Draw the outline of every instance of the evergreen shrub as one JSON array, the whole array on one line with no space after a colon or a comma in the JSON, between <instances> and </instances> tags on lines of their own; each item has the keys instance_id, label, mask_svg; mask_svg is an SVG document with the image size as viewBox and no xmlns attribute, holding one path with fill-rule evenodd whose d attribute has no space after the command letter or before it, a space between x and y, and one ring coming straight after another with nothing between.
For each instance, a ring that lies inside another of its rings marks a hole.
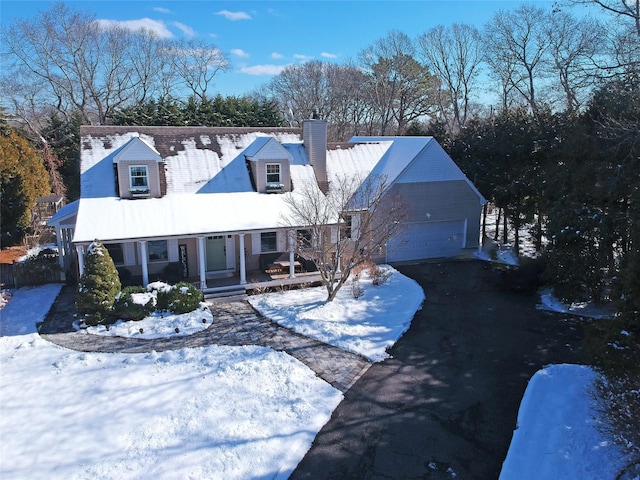
<instances>
[{"instance_id":1,"label":"evergreen shrub","mask_svg":"<svg viewBox=\"0 0 640 480\"><path fill-rule=\"evenodd\" d=\"M132 295L135 294L143 294L148 292L143 286L128 286L122 290L114 303L112 314L113 317L126 321L138 321L143 319L151 313L155 307L155 302L153 297L148 300L145 304L138 303L134 301Z\"/></svg>"},{"instance_id":2,"label":"evergreen shrub","mask_svg":"<svg viewBox=\"0 0 640 480\"><path fill-rule=\"evenodd\" d=\"M106 248L97 240L96 240L89 245L85 258L85 268L79 282L79 289L76 299L76 307L79 314L85 317L85 324L94 325L107 322L117 295L121 289L121 283L115 265Z\"/></svg>"},{"instance_id":3,"label":"evergreen shrub","mask_svg":"<svg viewBox=\"0 0 640 480\"><path fill-rule=\"evenodd\" d=\"M188 313L197 309L203 299L203 294L191 284L187 282L180 282L173 286L166 285L160 282L156 282L149 285L150 289L157 290L157 296L156 309L159 311L168 311L178 314Z\"/></svg>"}]
</instances>

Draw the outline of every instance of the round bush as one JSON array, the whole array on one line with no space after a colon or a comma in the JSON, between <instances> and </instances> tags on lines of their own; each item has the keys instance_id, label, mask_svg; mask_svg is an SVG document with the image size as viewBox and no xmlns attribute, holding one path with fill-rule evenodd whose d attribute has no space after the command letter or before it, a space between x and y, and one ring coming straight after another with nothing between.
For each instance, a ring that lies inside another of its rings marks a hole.
<instances>
[{"instance_id":1,"label":"round bush","mask_svg":"<svg viewBox=\"0 0 640 480\"><path fill-rule=\"evenodd\" d=\"M169 289L159 290L157 294L157 310L167 310L173 313L179 314L188 313L197 309L203 299L203 294L191 284L186 282L180 282Z\"/></svg>"},{"instance_id":2,"label":"round bush","mask_svg":"<svg viewBox=\"0 0 640 480\"><path fill-rule=\"evenodd\" d=\"M151 313L154 309L154 299L150 298L145 304L135 303L132 296L134 294L148 293L144 287L138 286L130 286L124 288L117 297L113 307L112 316L126 321L130 320L134 321L138 321L143 319Z\"/></svg>"}]
</instances>

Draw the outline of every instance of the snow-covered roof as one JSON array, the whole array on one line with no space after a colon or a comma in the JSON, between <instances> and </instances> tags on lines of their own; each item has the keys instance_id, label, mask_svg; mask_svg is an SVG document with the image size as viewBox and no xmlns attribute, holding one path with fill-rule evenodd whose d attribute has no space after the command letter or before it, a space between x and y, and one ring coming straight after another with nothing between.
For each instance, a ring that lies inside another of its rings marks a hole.
<instances>
[{"instance_id":1,"label":"snow-covered roof","mask_svg":"<svg viewBox=\"0 0 640 480\"><path fill-rule=\"evenodd\" d=\"M301 143L300 129L265 128L261 129L241 129L190 127L83 127L81 133L81 197L74 237L75 242L87 242L97 238L103 241L251 230L273 228L279 224L285 207L284 195L265 195L254 192L245 161L244 151L260 138L274 138L282 143ZM112 168L114 159L126 146L143 144L152 148L164 160L166 194L160 198L128 200L119 198ZM293 182L313 177L313 170L301 162L291 166Z\"/></svg>"},{"instance_id":2,"label":"snow-covered roof","mask_svg":"<svg viewBox=\"0 0 640 480\"><path fill-rule=\"evenodd\" d=\"M65 221L76 215L78 210L79 205L79 201L77 200L63 206L48 220L47 224L51 226L60 226L65 223Z\"/></svg>"},{"instance_id":3,"label":"snow-covered roof","mask_svg":"<svg viewBox=\"0 0 640 480\"><path fill-rule=\"evenodd\" d=\"M303 144L301 128L126 127L102 126L86 126L81 128L81 196L73 242L108 241L118 241L158 237L226 233L273 229L281 226L289 210L287 198L306 188L319 188ZM352 143L330 146L327 152L327 174L330 181L341 177L364 178L373 174L387 177L387 183L401 180L411 162L432 142L438 144L430 137L353 137ZM122 199L118 194L113 165L120 157L130 160L162 160L164 193L160 198ZM274 139L288 156L293 191L281 194L263 194L255 191L246 161L247 157L274 152ZM449 159L454 169L440 168L436 179L467 179Z\"/></svg>"},{"instance_id":4,"label":"snow-covered roof","mask_svg":"<svg viewBox=\"0 0 640 480\"><path fill-rule=\"evenodd\" d=\"M113 155L113 162L116 163L122 159L137 161L142 160L152 160L157 162L161 162L162 158L155 148L154 148L143 140L138 137L133 137Z\"/></svg>"},{"instance_id":5,"label":"snow-covered roof","mask_svg":"<svg viewBox=\"0 0 640 480\"><path fill-rule=\"evenodd\" d=\"M392 184L407 183L454 181L464 181L478 195L481 204L487 203L482 195L433 137L356 137L351 138L350 142L357 142L370 144L379 142L389 144L389 147L371 171L370 175L384 180L388 187Z\"/></svg>"}]
</instances>

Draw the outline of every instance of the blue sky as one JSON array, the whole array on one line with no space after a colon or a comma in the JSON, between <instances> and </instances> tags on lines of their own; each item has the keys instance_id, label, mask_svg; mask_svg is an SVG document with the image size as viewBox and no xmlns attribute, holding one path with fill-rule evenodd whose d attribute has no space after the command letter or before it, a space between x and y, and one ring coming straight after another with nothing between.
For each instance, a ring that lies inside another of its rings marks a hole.
<instances>
[{"instance_id":1,"label":"blue sky","mask_svg":"<svg viewBox=\"0 0 640 480\"><path fill-rule=\"evenodd\" d=\"M125 22L132 27L144 26L165 37L190 37L207 39L229 55L232 65L232 71L220 74L215 83L216 92L225 95L242 95L265 83L287 65L300 63L312 59L340 62L356 57L360 50L395 29L414 37L435 26L465 23L481 26L498 10L515 8L524 2L517 0L452 0L448 1L360 0L313 0L247 1L237 0L217 1L199 0L193 1L131 0L67 0L66 3L78 9L92 11L98 19ZM3 0L0 4L0 21L4 27L17 18L34 18L38 11L47 9L53 2L30 0ZM551 8L553 0L538 0L530 2L545 8Z\"/></svg>"}]
</instances>

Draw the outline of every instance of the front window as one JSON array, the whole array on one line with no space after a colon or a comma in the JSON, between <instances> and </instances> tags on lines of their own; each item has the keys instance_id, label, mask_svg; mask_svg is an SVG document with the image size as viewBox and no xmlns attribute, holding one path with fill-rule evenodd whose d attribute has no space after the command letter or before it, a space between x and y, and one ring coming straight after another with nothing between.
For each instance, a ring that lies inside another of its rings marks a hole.
<instances>
[{"instance_id":1,"label":"front window","mask_svg":"<svg viewBox=\"0 0 640 480\"><path fill-rule=\"evenodd\" d=\"M344 215L343 218L343 222L341 225L341 230L340 228L341 235L341 239L343 240L352 238L352 231L353 217L350 215Z\"/></svg>"},{"instance_id":2,"label":"front window","mask_svg":"<svg viewBox=\"0 0 640 480\"><path fill-rule=\"evenodd\" d=\"M306 230L297 230L297 244L299 248L307 248L312 246L312 231L304 229Z\"/></svg>"},{"instance_id":3,"label":"front window","mask_svg":"<svg viewBox=\"0 0 640 480\"><path fill-rule=\"evenodd\" d=\"M129 166L130 176L130 186L132 191L148 191L148 183L147 166Z\"/></svg>"},{"instance_id":4,"label":"front window","mask_svg":"<svg viewBox=\"0 0 640 480\"><path fill-rule=\"evenodd\" d=\"M277 236L276 232L265 232L261 234L261 253L268 253L277 251Z\"/></svg>"},{"instance_id":5,"label":"front window","mask_svg":"<svg viewBox=\"0 0 640 480\"><path fill-rule=\"evenodd\" d=\"M279 184L281 183L281 179L280 164L266 164L266 179L267 183Z\"/></svg>"},{"instance_id":6,"label":"front window","mask_svg":"<svg viewBox=\"0 0 640 480\"><path fill-rule=\"evenodd\" d=\"M148 241L148 257L150 262L157 261L168 261L168 255L167 240L159 240L157 241Z\"/></svg>"},{"instance_id":7,"label":"front window","mask_svg":"<svg viewBox=\"0 0 640 480\"><path fill-rule=\"evenodd\" d=\"M123 247L121 243L116 243L114 244L106 244L104 245L107 249L115 265L124 265L124 258Z\"/></svg>"}]
</instances>

